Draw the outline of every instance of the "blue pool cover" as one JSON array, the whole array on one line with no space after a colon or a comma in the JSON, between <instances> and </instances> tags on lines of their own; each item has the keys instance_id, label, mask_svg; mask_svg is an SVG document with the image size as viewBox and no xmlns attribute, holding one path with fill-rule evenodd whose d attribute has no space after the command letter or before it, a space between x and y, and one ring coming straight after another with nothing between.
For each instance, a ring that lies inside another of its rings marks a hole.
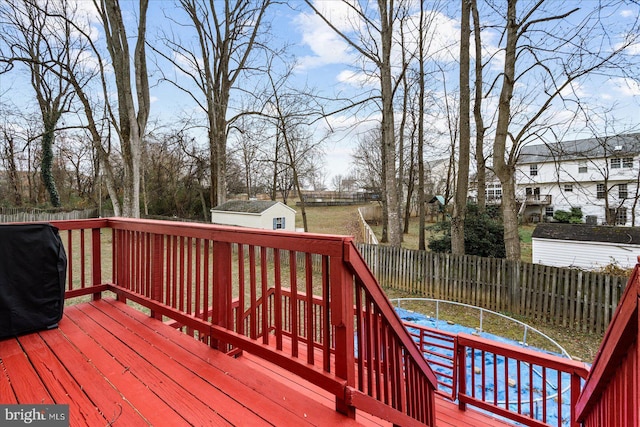
<instances>
[{"instance_id":1,"label":"blue pool cover","mask_svg":"<svg viewBox=\"0 0 640 427\"><path fill-rule=\"evenodd\" d=\"M528 416L533 410L535 419L554 425L568 426L570 422L570 375L565 373L560 376L561 384L562 406L558 409L558 371L534 365L530 372L530 364L521 362L519 368L516 360L509 360L506 370L510 381L504 381L505 373L505 358L485 352L483 364L481 351L474 351L475 367L485 367L486 372L484 386L485 399L491 403L497 400L497 405L506 409L507 387L509 400L509 411L518 412L517 401L518 397L517 372L520 368L521 413ZM400 308L396 308L397 313L403 321L455 334L463 332L478 335L477 331L472 328L435 319L425 315ZM481 371L477 368L473 384L470 369L467 369L468 373L466 378L467 394L471 395L475 383L475 397L481 399L483 395L482 378ZM451 381L441 376L447 369L432 363L432 368L442 383L439 387L445 393L451 393ZM481 332L481 337L525 348L523 344L497 335ZM428 349L447 357L453 357L453 352L435 346ZM543 399L547 399L546 418L543 421L542 404ZM471 366L471 349L467 349L467 366ZM562 355L530 347L526 348L560 356ZM546 377L543 386L543 371ZM494 371L497 375L497 382L494 378ZM559 414L562 422L558 424ZM496 386L498 393L493 393ZM428 360L435 356L427 356ZM494 370L494 359L496 366Z\"/></svg>"}]
</instances>

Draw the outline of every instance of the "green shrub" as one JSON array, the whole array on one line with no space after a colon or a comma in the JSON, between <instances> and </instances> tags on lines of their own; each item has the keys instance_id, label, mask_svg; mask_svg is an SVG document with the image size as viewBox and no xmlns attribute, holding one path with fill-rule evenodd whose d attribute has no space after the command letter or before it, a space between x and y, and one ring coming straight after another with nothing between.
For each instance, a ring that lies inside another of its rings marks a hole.
<instances>
[{"instance_id":1,"label":"green shrub","mask_svg":"<svg viewBox=\"0 0 640 427\"><path fill-rule=\"evenodd\" d=\"M564 223L578 224L582 223L583 214L580 207L572 207L570 211L559 210L555 211L553 217L557 222Z\"/></svg>"},{"instance_id":2,"label":"green shrub","mask_svg":"<svg viewBox=\"0 0 640 427\"><path fill-rule=\"evenodd\" d=\"M464 227L465 241L465 254L474 255L486 257L505 258L504 236L502 219L498 210L491 207L484 212L480 212L476 204L468 204ZM451 253L451 227L450 220L436 224L431 228L436 231L443 231L443 234L430 240L428 245L429 249L435 252Z\"/></svg>"}]
</instances>

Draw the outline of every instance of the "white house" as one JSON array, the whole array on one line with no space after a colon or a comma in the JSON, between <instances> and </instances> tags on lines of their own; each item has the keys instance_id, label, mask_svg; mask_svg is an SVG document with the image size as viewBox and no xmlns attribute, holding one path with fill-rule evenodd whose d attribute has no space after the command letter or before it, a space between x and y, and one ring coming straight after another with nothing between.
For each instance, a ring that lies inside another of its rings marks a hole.
<instances>
[{"instance_id":1,"label":"white house","mask_svg":"<svg viewBox=\"0 0 640 427\"><path fill-rule=\"evenodd\" d=\"M212 223L222 225L228 225L273 230L282 230L295 231L295 219L296 211L290 207L280 202L272 201L246 200L231 200L211 209Z\"/></svg>"},{"instance_id":2,"label":"white house","mask_svg":"<svg viewBox=\"0 0 640 427\"><path fill-rule=\"evenodd\" d=\"M542 223L537 225L532 235L532 262L545 265L563 267L577 267L587 269L601 268L614 263L623 268L632 268L637 263L637 257L640 253L640 227L592 226L581 224Z\"/></svg>"},{"instance_id":3,"label":"white house","mask_svg":"<svg viewBox=\"0 0 640 427\"><path fill-rule=\"evenodd\" d=\"M594 138L548 144L526 146L521 149L516 167L516 196L523 203L521 213L526 220L542 220L553 215L556 210L569 210L573 207L581 208L587 224L631 225L634 216L640 219L640 188L638 184L640 177L640 134L631 134L600 138Z\"/></svg>"},{"instance_id":4,"label":"white house","mask_svg":"<svg viewBox=\"0 0 640 427\"><path fill-rule=\"evenodd\" d=\"M457 162L452 163L449 157L427 161L425 166L425 193L436 195L443 195L447 193L447 189L451 190L455 185L455 177Z\"/></svg>"}]
</instances>

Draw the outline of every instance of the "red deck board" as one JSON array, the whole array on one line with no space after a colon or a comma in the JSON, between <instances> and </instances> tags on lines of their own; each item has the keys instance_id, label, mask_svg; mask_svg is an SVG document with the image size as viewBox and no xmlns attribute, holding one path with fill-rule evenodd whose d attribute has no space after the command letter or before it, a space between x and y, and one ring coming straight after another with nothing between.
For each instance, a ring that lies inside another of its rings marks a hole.
<instances>
[{"instance_id":1,"label":"red deck board","mask_svg":"<svg viewBox=\"0 0 640 427\"><path fill-rule=\"evenodd\" d=\"M18 339L23 348L30 348L29 360L39 376L45 384L55 402L64 402L70 405L69 417L72 424L77 425L100 425L106 423L106 419L96 411L93 404L77 383L73 379L43 340L39 334L28 334ZM59 333L59 331L47 331L42 334L52 333Z\"/></svg>"},{"instance_id":2,"label":"red deck board","mask_svg":"<svg viewBox=\"0 0 640 427\"><path fill-rule=\"evenodd\" d=\"M245 425L256 425L263 424L266 420L256 414L247 411L246 406L239 403L223 391L238 385L225 376L224 373L208 364L203 363L174 343L167 340L158 341L160 338L145 326L122 313L119 317L119 323L109 316L113 315L114 308L106 307L102 304L101 309L109 309L109 315L94 306L88 305L82 305L81 310L94 319L104 327L108 329L116 328L119 324L133 333L127 338L127 343L137 354L142 354L161 371L170 372L171 378L178 384L189 384L189 389L199 396L207 396L201 401L201 405L208 406L210 402L215 402L215 408L211 408L232 424L240 418ZM210 357L215 359L227 357L224 354L211 350ZM156 345L162 345L162 351ZM263 407L265 411L271 407ZM188 369L189 364L194 370Z\"/></svg>"},{"instance_id":3,"label":"red deck board","mask_svg":"<svg viewBox=\"0 0 640 427\"><path fill-rule=\"evenodd\" d=\"M346 419L332 409L320 407L314 399L308 399L297 393L295 397L296 406L279 407L279 405L292 398L291 393L292 389L276 381L265 373L262 366L248 367L244 364L207 347L174 329L164 328L153 335L156 342L169 350L179 362L193 367L197 366L200 373L221 388L234 388L238 399L245 405L260 413L270 423L275 425L311 423L315 425L335 422L344 425L355 424L352 420ZM135 321L152 330L153 320L139 312L128 311L118 318L128 327ZM122 304L112 303L115 309L122 309Z\"/></svg>"},{"instance_id":4,"label":"red deck board","mask_svg":"<svg viewBox=\"0 0 640 427\"><path fill-rule=\"evenodd\" d=\"M51 396L37 374L17 340L9 339L0 341L0 355L3 367L7 375L9 383L13 390L14 398L19 402L27 402L36 404L50 404L54 402ZM0 396L1 401L5 402L5 396ZM7 401L13 400L7 397Z\"/></svg>"},{"instance_id":5,"label":"red deck board","mask_svg":"<svg viewBox=\"0 0 640 427\"><path fill-rule=\"evenodd\" d=\"M132 374L130 370L120 363L72 321L64 322L64 333L91 363L105 380L108 378L108 382L120 392L123 401L136 408L150 424L157 425L180 425L186 422L176 411L159 398L156 394L150 393L146 385ZM67 309L68 318L70 309Z\"/></svg>"},{"instance_id":6,"label":"red deck board","mask_svg":"<svg viewBox=\"0 0 640 427\"><path fill-rule=\"evenodd\" d=\"M142 417L97 369L95 365L75 348L60 331L56 330L39 334L59 360L65 360L65 366L74 382L81 385L83 391L90 400L99 409L101 414L110 422L117 420L121 425L139 425L147 422ZM96 380L87 382L84 378L92 378Z\"/></svg>"},{"instance_id":7,"label":"red deck board","mask_svg":"<svg viewBox=\"0 0 640 427\"><path fill-rule=\"evenodd\" d=\"M357 410L357 420L346 418L334 410L334 397L320 388L301 379L285 370L246 353L235 359L221 353L121 303L109 299L67 307L59 329L0 341L0 403L70 403L71 425L172 425L356 425L389 426L386 422ZM473 410L460 411L455 404L436 398L437 426L505 426L509 425Z\"/></svg>"},{"instance_id":8,"label":"red deck board","mask_svg":"<svg viewBox=\"0 0 640 427\"><path fill-rule=\"evenodd\" d=\"M147 360L119 339L123 338L127 342L130 337L123 328L109 330L79 309L67 315L73 320L77 322L86 332L99 341L106 350L124 366L124 371L130 372L148 387L149 391L159 397L166 405L178 408L179 413L185 418L188 423L195 425L226 425L230 424L208 406L191 393L186 392L184 388L173 380L172 372L164 372L153 364L158 361Z\"/></svg>"}]
</instances>

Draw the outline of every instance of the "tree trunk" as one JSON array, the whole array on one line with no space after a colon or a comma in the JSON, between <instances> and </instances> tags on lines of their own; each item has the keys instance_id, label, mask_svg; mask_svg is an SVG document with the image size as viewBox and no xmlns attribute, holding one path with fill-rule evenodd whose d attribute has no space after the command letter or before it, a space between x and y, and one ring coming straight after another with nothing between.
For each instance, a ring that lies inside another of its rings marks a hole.
<instances>
[{"instance_id":1,"label":"tree trunk","mask_svg":"<svg viewBox=\"0 0 640 427\"><path fill-rule=\"evenodd\" d=\"M15 141L13 137L5 135L5 139L7 144L5 151L5 156L7 160L8 168L8 176L9 182L13 195L13 202L16 207L22 206L22 197L20 189L18 173L17 167L15 159Z\"/></svg>"},{"instance_id":2,"label":"tree trunk","mask_svg":"<svg viewBox=\"0 0 640 427\"><path fill-rule=\"evenodd\" d=\"M382 112L382 145L385 158L385 181L388 221L388 235L389 245L393 247L400 247L402 240L402 234L399 199L396 172L396 153L393 99L391 64L391 52L393 36L392 22L393 18L389 12L389 7L386 0L378 0L381 20L381 29L382 59L379 65L381 82Z\"/></svg>"},{"instance_id":3,"label":"tree trunk","mask_svg":"<svg viewBox=\"0 0 640 427\"><path fill-rule=\"evenodd\" d=\"M419 250L426 250L426 239L425 232L426 222L425 217L426 213L425 204L425 183L424 152L424 115L425 93L425 84L424 79L425 75L424 66L424 40L425 36L424 19L424 2L420 2L420 17L419 40L419 93L418 132L418 146L417 150L418 162L418 198L419 220Z\"/></svg>"},{"instance_id":4,"label":"tree trunk","mask_svg":"<svg viewBox=\"0 0 640 427\"><path fill-rule=\"evenodd\" d=\"M54 133L55 125L54 121L53 127L47 117L43 117L45 126L41 141L42 149L41 174L44 186L49 196L49 199L53 207L60 207L61 203L59 193L52 173L53 165L53 146L55 137Z\"/></svg>"},{"instance_id":5,"label":"tree trunk","mask_svg":"<svg viewBox=\"0 0 640 427\"><path fill-rule=\"evenodd\" d=\"M465 251L464 236L464 225L466 210L469 174L470 142L470 87L469 82L470 60L469 56L470 40L470 13L469 0L462 0L461 15L460 69L460 107L459 121L460 130L458 168L458 172L454 203L454 208L451 223L451 250L454 255L464 255Z\"/></svg>"},{"instance_id":6,"label":"tree trunk","mask_svg":"<svg viewBox=\"0 0 640 427\"><path fill-rule=\"evenodd\" d=\"M518 205L515 194L515 174L512 173L509 180L505 181L501 180L503 196L502 203L502 208L504 227L505 250L507 259L516 261L521 259L521 250L519 232Z\"/></svg>"},{"instance_id":7,"label":"tree trunk","mask_svg":"<svg viewBox=\"0 0 640 427\"><path fill-rule=\"evenodd\" d=\"M476 143L475 152L477 171L477 204L480 212L484 212L486 208L486 164L484 154L484 137L485 131L481 109L483 96L482 91L483 80L482 71L482 51L479 15L477 5L477 0L470 0L471 11L473 19L475 55L475 93L473 110L474 116L476 136Z\"/></svg>"},{"instance_id":8,"label":"tree trunk","mask_svg":"<svg viewBox=\"0 0 640 427\"><path fill-rule=\"evenodd\" d=\"M498 108L498 116L493 151L493 162L494 170L502 185L502 206L504 229L505 248L507 259L512 260L519 260L521 255L520 248L520 241L518 231L518 220L517 203L515 197L515 167L505 161L506 147L510 120L511 106L515 77L516 48L517 42L516 0L509 0L507 12L507 33L503 79Z\"/></svg>"}]
</instances>

